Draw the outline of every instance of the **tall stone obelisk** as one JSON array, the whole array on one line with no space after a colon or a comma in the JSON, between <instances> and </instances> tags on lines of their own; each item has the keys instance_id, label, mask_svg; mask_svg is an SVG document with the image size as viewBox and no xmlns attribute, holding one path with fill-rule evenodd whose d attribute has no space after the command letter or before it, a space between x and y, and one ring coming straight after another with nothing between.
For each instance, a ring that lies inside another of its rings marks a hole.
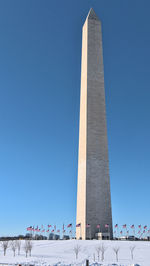
<instances>
[{"instance_id":1,"label":"tall stone obelisk","mask_svg":"<svg viewBox=\"0 0 150 266\"><path fill-rule=\"evenodd\" d=\"M95 239L95 235L99 230L97 225L100 225L100 231L104 233L110 232L110 237L112 237L112 221L111 202L108 157L107 131L106 124L105 99L104 80L103 61L102 40L101 23L93 9L91 9L84 24L82 32L82 52L81 75L80 115L79 136L78 177L77 200L77 215L76 222L78 226L76 229L76 236L78 240L80 238L85 239L90 237ZM109 224L109 228L105 226Z\"/></svg>"}]
</instances>

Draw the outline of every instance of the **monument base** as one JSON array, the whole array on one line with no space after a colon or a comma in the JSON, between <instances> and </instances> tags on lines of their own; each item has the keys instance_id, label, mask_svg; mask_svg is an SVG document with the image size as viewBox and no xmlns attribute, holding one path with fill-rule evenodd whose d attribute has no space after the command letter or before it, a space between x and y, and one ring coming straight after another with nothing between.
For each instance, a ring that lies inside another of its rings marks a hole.
<instances>
[{"instance_id":1,"label":"monument base","mask_svg":"<svg viewBox=\"0 0 150 266\"><path fill-rule=\"evenodd\" d=\"M110 240L110 233L108 232L103 233L105 232L101 233L103 232L101 232L99 232L95 234L96 239L99 240Z\"/></svg>"}]
</instances>

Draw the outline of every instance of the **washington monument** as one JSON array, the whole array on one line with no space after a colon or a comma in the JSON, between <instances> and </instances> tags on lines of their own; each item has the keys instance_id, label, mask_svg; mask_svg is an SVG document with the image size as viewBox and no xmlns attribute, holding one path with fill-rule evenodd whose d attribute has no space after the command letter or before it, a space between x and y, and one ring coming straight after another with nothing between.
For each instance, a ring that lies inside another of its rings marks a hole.
<instances>
[{"instance_id":1,"label":"washington monument","mask_svg":"<svg viewBox=\"0 0 150 266\"><path fill-rule=\"evenodd\" d=\"M106 123L105 100L104 79L103 60L102 41L101 22L92 8L87 17L82 30L82 51L81 74L80 112L79 135L78 175L77 202L77 213L76 222L77 226L76 231L76 238L79 239L95 238L97 232L107 233L112 238L112 223L111 200L110 191L109 168L108 155L107 132Z\"/></svg>"}]
</instances>

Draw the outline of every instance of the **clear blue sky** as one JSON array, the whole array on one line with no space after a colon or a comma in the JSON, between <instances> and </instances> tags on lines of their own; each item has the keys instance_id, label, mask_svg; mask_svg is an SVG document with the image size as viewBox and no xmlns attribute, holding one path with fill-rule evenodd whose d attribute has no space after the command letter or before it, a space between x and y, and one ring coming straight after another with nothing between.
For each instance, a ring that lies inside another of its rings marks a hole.
<instances>
[{"instance_id":1,"label":"clear blue sky","mask_svg":"<svg viewBox=\"0 0 150 266\"><path fill-rule=\"evenodd\" d=\"M150 18L149 14L150 6L149 0L84 0L80 1L70 0L21 0L0 0L0 178L1 182L0 201L0 235L25 233L25 228L30 225L55 224L59 227L72 222L75 224L78 150L78 139L80 88L80 73L82 26L91 7L93 7L102 22L103 30L103 42L108 134L113 222L121 224L150 224L149 204L150 200L150 66Z\"/></svg>"}]
</instances>

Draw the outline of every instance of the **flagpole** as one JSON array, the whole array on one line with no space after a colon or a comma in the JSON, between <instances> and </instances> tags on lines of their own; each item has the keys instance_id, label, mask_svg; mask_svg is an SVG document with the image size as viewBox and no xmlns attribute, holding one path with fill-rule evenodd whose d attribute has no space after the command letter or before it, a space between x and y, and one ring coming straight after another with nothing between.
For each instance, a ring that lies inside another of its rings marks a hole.
<instances>
[{"instance_id":1,"label":"flagpole","mask_svg":"<svg viewBox=\"0 0 150 266\"><path fill-rule=\"evenodd\" d=\"M64 223L63 226L63 230L62 239L64 239Z\"/></svg>"},{"instance_id":2,"label":"flagpole","mask_svg":"<svg viewBox=\"0 0 150 266\"><path fill-rule=\"evenodd\" d=\"M126 239L128 234L127 232L128 230L126 225Z\"/></svg>"},{"instance_id":3,"label":"flagpole","mask_svg":"<svg viewBox=\"0 0 150 266\"><path fill-rule=\"evenodd\" d=\"M108 226L108 235L110 241L110 235L109 224Z\"/></svg>"},{"instance_id":4,"label":"flagpole","mask_svg":"<svg viewBox=\"0 0 150 266\"><path fill-rule=\"evenodd\" d=\"M90 226L90 241L91 239L91 224Z\"/></svg>"},{"instance_id":5,"label":"flagpole","mask_svg":"<svg viewBox=\"0 0 150 266\"><path fill-rule=\"evenodd\" d=\"M70 238L72 241L72 229L71 227Z\"/></svg>"}]
</instances>

